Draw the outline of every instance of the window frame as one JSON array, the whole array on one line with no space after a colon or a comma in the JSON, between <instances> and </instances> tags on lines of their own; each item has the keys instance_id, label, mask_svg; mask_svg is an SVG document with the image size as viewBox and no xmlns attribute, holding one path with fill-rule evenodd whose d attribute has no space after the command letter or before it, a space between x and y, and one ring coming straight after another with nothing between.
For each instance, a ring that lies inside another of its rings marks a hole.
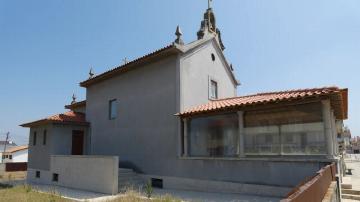
<instances>
[{"instance_id":1,"label":"window frame","mask_svg":"<svg viewBox=\"0 0 360 202\"><path fill-rule=\"evenodd\" d=\"M111 120L115 120L117 117L117 99L111 99L110 101L109 99L108 106L108 119ZM115 115L113 118L112 114L113 115L112 111L113 112L114 109L115 110L114 113L115 111ZM114 106L112 105L113 103L114 105Z\"/></svg>"},{"instance_id":2,"label":"window frame","mask_svg":"<svg viewBox=\"0 0 360 202\"><path fill-rule=\"evenodd\" d=\"M219 82L215 79L209 76L208 83L208 99L211 100L217 100L219 97ZM215 83L216 85L215 92L215 96L213 96L213 92L212 89L213 85L211 84Z\"/></svg>"}]
</instances>

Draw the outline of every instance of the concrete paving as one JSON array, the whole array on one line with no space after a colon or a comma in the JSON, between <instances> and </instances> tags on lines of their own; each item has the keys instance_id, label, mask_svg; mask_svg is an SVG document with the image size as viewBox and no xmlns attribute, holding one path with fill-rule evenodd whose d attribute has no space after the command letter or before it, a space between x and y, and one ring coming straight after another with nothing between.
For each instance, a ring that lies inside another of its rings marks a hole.
<instances>
[{"instance_id":1,"label":"concrete paving","mask_svg":"<svg viewBox=\"0 0 360 202\"><path fill-rule=\"evenodd\" d=\"M168 194L184 201L209 202L276 202L280 200L280 198L249 195L237 194L212 193L202 192L196 192L179 190L161 189L154 189L154 196L164 195ZM98 193L62 187L37 184L32 184L33 188L40 192L54 193L54 192L66 198L77 201L83 201L96 202L109 201L118 197L124 197L124 194L119 194L114 196Z\"/></svg>"},{"instance_id":2,"label":"concrete paving","mask_svg":"<svg viewBox=\"0 0 360 202\"><path fill-rule=\"evenodd\" d=\"M351 178L352 189L355 190L360 190L360 161L358 159L348 160L345 161L347 168L349 168L353 169L352 171L352 175L348 175L346 176ZM346 199L342 199L343 202L354 202L358 200Z\"/></svg>"},{"instance_id":3,"label":"concrete paving","mask_svg":"<svg viewBox=\"0 0 360 202\"><path fill-rule=\"evenodd\" d=\"M185 201L196 201L203 202L201 201L212 202L273 202L277 201L276 202L280 201L281 198L270 197L256 196L252 195L234 194L214 193L200 192L196 192L179 190L157 189L154 191L155 195L162 195L169 194L177 198L179 198Z\"/></svg>"}]
</instances>

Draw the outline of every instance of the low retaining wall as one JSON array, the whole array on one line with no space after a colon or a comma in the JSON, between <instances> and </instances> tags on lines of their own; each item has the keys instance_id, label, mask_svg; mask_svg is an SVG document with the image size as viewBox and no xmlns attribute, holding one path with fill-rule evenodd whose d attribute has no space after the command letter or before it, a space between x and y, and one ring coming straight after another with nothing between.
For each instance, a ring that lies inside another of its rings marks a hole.
<instances>
[{"instance_id":1,"label":"low retaining wall","mask_svg":"<svg viewBox=\"0 0 360 202\"><path fill-rule=\"evenodd\" d=\"M322 201L327 193L330 186L332 182L336 180L335 174L336 176L336 166L334 162L333 164L329 165L326 166L316 173L317 174L313 177L300 184L291 191L285 199L281 200L281 202L315 202Z\"/></svg>"},{"instance_id":2,"label":"low retaining wall","mask_svg":"<svg viewBox=\"0 0 360 202\"><path fill-rule=\"evenodd\" d=\"M117 156L71 156L55 155L51 157L50 172L51 172L53 184L56 185L74 188L91 191L109 194L118 194L118 164L119 160Z\"/></svg>"},{"instance_id":3,"label":"low retaining wall","mask_svg":"<svg viewBox=\"0 0 360 202\"><path fill-rule=\"evenodd\" d=\"M285 197L288 192L292 189L288 187L270 186L266 185L248 184L230 182L222 181L204 180L185 178L173 177L167 176L145 175L141 175L144 180L148 182L151 178L160 179L163 181L163 188L168 189L174 189L194 191L209 192L227 193L240 194L254 195L263 196L268 196L281 198Z\"/></svg>"}]
</instances>

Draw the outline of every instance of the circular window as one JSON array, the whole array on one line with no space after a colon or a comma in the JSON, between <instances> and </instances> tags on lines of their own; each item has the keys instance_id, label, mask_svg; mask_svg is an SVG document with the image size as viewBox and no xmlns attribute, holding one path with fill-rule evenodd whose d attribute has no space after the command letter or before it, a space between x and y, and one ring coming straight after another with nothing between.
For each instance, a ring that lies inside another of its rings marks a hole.
<instances>
[{"instance_id":1,"label":"circular window","mask_svg":"<svg viewBox=\"0 0 360 202\"><path fill-rule=\"evenodd\" d=\"M215 55L212 53L211 55L212 61L215 61Z\"/></svg>"}]
</instances>

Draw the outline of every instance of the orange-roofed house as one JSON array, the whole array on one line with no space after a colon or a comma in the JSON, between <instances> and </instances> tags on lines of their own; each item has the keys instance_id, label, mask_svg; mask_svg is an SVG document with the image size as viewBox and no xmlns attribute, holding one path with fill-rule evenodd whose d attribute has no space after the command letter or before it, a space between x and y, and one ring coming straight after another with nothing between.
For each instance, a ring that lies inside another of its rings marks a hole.
<instances>
[{"instance_id":1,"label":"orange-roofed house","mask_svg":"<svg viewBox=\"0 0 360 202\"><path fill-rule=\"evenodd\" d=\"M168 46L100 74L95 74L91 70L89 78L79 84L86 89L86 100L78 102L74 99L73 103L64 107L69 111L21 125L30 128L28 178L30 182L46 183L107 193L115 193L128 183L140 185L149 180L156 187L165 188L255 194L282 198L291 189L326 165L340 162L337 141L337 125L347 118L348 108L348 89L334 86L293 90L286 90L248 95L237 95L239 82L235 77L233 66L227 61L223 52L225 48L215 18L214 11L210 7L204 15L196 40L190 43L184 43L180 27L176 31L176 40Z\"/></svg>"},{"instance_id":2,"label":"orange-roofed house","mask_svg":"<svg viewBox=\"0 0 360 202\"><path fill-rule=\"evenodd\" d=\"M0 154L1 158L0 163L13 163L28 162L28 147L27 145L24 145L20 146L14 146L7 149L6 149L5 153L4 151L0 151Z\"/></svg>"}]
</instances>

